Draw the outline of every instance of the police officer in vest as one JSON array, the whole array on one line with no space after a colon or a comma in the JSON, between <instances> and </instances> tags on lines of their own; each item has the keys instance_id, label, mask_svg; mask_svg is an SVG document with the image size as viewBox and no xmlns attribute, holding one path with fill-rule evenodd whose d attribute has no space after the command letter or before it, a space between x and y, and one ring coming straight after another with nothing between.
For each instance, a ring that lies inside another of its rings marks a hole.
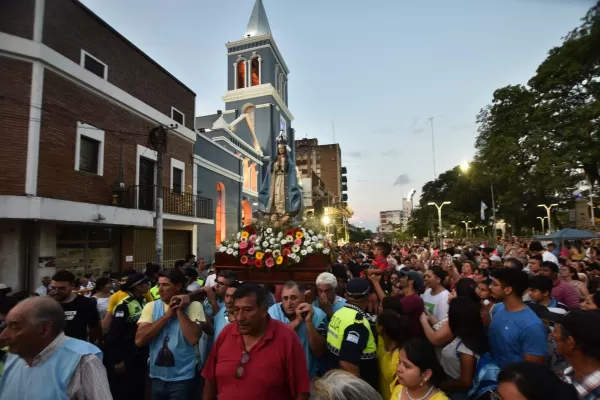
<instances>
[{"instance_id":1,"label":"police officer in vest","mask_svg":"<svg viewBox=\"0 0 600 400\"><path fill-rule=\"evenodd\" d=\"M146 303L144 296L150 289L150 281L146 275L141 273L136 273L129 276L125 284L121 286L121 290L126 291L129 295L119 303L114 310L114 316L105 339L105 356L104 361L114 399L143 400L146 380L146 365L148 357L148 350L147 346L139 348L135 344L135 338L138 320Z\"/></svg>"},{"instance_id":2,"label":"police officer in vest","mask_svg":"<svg viewBox=\"0 0 600 400\"><path fill-rule=\"evenodd\" d=\"M347 283L345 292L346 304L341 309L334 313L329 323L327 336L328 368L333 369L339 368L360 377L376 389L378 385L378 364L376 356L376 342L365 312L368 305L368 299L370 292L370 286L368 281L362 278L354 278Z\"/></svg>"}]
</instances>

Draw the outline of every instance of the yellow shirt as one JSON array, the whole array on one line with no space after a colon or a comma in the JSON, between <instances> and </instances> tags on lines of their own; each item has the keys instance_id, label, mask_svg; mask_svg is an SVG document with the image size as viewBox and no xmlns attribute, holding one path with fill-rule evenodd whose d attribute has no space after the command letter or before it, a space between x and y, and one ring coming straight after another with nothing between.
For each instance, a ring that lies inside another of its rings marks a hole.
<instances>
[{"instance_id":1,"label":"yellow shirt","mask_svg":"<svg viewBox=\"0 0 600 400\"><path fill-rule=\"evenodd\" d=\"M404 388L402 385L398 385L394 387L394 388L391 395L390 400L409 400L408 397L403 394L401 399L400 394ZM449 400L449 399L444 393L440 391L431 397L428 398L428 400Z\"/></svg>"},{"instance_id":2,"label":"yellow shirt","mask_svg":"<svg viewBox=\"0 0 600 400\"><path fill-rule=\"evenodd\" d=\"M380 335L378 338L377 348L376 352L379 364L379 386L381 393L383 399L389 399L391 395L391 385L396 380L397 368L399 361L398 357L399 349L397 349L392 352L386 352L383 339Z\"/></svg>"},{"instance_id":3,"label":"yellow shirt","mask_svg":"<svg viewBox=\"0 0 600 400\"><path fill-rule=\"evenodd\" d=\"M165 313L169 308L169 306L161 300L158 300L147 303L144 307L142 313L137 323L152 323L153 319L152 315L155 304L159 303L163 305ZM205 322L206 321L203 307L201 303L196 301L194 301L189 304L188 316L192 322L193 321Z\"/></svg>"},{"instance_id":4,"label":"yellow shirt","mask_svg":"<svg viewBox=\"0 0 600 400\"><path fill-rule=\"evenodd\" d=\"M111 295L108 303L107 312L108 312L112 313L114 309L122 300L128 296L128 293L124 291L120 290ZM154 300L151 294L147 292L147 293L144 294L144 297L147 302L151 302Z\"/></svg>"}]
</instances>

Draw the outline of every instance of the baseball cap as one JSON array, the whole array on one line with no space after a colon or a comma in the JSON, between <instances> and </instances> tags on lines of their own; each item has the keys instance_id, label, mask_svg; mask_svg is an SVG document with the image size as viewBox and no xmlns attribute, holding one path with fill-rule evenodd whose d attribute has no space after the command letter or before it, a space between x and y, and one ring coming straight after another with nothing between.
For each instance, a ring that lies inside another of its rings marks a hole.
<instances>
[{"instance_id":1,"label":"baseball cap","mask_svg":"<svg viewBox=\"0 0 600 400\"><path fill-rule=\"evenodd\" d=\"M346 293L349 297L356 298L361 298L368 295L370 292L370 282L363 278L354 278L349 280L346 286Z\"/></svg>"},{"instance_id":2,"label":"baseball cap","mask_svg":"<svg viewBox=\"0 0 600 400\"><path fill-rule=\"evenodd\" d=\"M560 324L564 329L579 345L584 344L592 348L600 348L600 343L597 338L600 331L600 310L584 310L578 309L572 310L564 314L555 313L551 312L547 310L541 310L538 314L540 318Z\"/></svg>"},{"instance_id":3,"label":"baseball cap","mask_svg":"<svg viewBox=\"0 0 600 400\"><path fill-rule=\"evenodd\" d=\"M403 269L398 272L402 275L408 277L408 280L412 280L414 282L414 286L415 290L419 293L422 293L424 289L424 280L422 276L417 272L409 270Z\"/></svg>"},{"instance_id":4,"label":"baseball cap","mask_svg":"<svg viewBox=\"0 0 600 400\"><path fill-rule=\"evenodd\" d=\"M489 261L497 262L501 262L502 260L499 256L495 255L492 255L489 259L491 260Z\"/></svg>"}]
</instances>

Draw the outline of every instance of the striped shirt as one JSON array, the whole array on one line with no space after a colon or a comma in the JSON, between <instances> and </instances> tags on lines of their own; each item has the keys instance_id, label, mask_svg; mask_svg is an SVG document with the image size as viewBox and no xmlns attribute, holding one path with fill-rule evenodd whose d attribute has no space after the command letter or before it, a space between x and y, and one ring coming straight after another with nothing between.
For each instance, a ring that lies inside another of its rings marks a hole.
<instances>
[{"instance_id":1,"label":"striped shirt","mask_svg":"<svg viewBox=\"0 0 600 400\"><path fill-rule=\"evenodd\" d=\"M563 380L568 383L573 385L576 389L579 395L582 400L591 400L600 399L600 370L597 370L586 376L582 380L577 380L574 378L575 372L573 368L569 366L564 372Z\"/></svg>"},{"instance_id":2,"label":"striped shirt","mask_svg":"<svg viewBox=\"0 0 600 400\"><path fill-rule=\"evenodd\" d=\"M572 286L568 283L560 279L556 279L554 282L554 286L552 290L551 296L559 302L564 303L570 309L580 309L580 296L578 291Z\"/></svg>"}]
</instances>

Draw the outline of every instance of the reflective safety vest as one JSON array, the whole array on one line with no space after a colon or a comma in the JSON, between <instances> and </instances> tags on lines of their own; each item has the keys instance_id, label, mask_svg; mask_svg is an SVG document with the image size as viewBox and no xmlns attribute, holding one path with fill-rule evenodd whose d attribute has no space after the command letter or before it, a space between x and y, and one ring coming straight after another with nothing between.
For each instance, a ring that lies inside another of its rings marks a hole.
<instances>
[{"instance_id":1,"label":"reflective safety vest","mask_svg":"<svg viewBox=\"0 0 600 400\"><path fill-rule=\"evenodd\" d=\"M198 283L201 287L204 286L204 282L205 283L203 279L199 278L197 278L196 283Z\"/></svg>"},{"instance_id":2,"label":"reflective safety vest","mask_svg":"<svg viewBox=\"0 0 600 400\"><path fill-rule=\"evenodd\" d=\"M376 358L376 346L375 339L368 320L362 311L355 308L348 304L333 314L328 326L327 343L326 345L329 351L335 355L339 355L342 345L346 329L352 325L357 324L362 324L367 328L369 335L366 346L361 356L361 360L367 360Z\"/></svg>"},{"instance_id":3,"label":"reflective safety vest","mask_svg":"<svg viewBox=\"0 0 600 400\"><path fill-rule=\"evenodd\" d=\"M132 322L137 323L137 322L141 316L142 311L146 303L145 299L143 297L141 302L135 298L131 294L125 298L115 307L115 311L118 306L123 304L127 304L128 317L127 322Z\"/></svg>"},{"instance_id":4,"label":"reflective safety vest","mask_svg":"<svg viewBox=\"0 0 600 400\"><path fill-rule=\"evenodd\" d=\"M160 299L160 297L158 285L155 285L155 286L151 288L149 292L155 301L156 300Z\"/></svg>"}]
</instances>

